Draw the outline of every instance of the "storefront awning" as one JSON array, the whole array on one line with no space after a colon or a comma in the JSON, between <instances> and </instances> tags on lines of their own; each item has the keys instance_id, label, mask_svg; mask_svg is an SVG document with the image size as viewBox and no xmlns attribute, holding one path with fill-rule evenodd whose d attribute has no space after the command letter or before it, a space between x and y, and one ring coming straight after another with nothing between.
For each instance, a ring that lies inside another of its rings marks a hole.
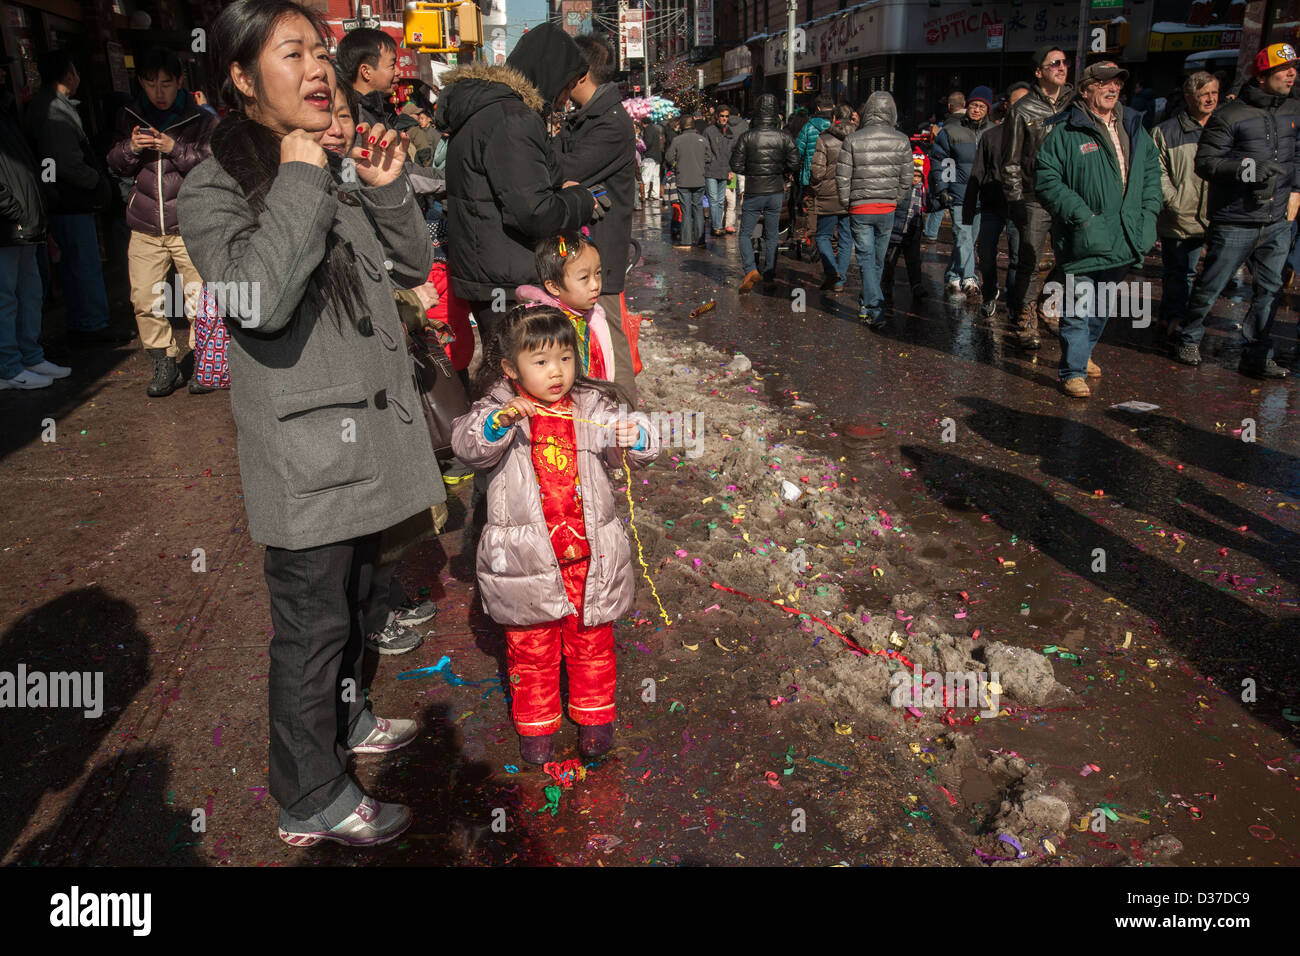
<instances>
[{"instance_id":1,"label":"storefront awning","mask_svg":"<svg viewBox=\"0 0 1300 956\"><path fill-rule=\"evenodd\" d=\"M730 78L717 85L716 89L720 91L732 89L744 86L748 84L750 79L750 73L746 72Z\"/></svg>"}]
</instances>

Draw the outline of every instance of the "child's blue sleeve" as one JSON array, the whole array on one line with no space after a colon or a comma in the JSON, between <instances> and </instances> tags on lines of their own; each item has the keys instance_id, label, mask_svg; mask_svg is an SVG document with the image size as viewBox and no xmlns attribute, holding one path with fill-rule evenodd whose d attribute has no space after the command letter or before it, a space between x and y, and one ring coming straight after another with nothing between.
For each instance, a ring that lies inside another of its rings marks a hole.
<instances>
[{"instance_id":1,"label":"child's blue sleeve","mask_svg":"<svg viewBox=\"0 0 1300 956\"><path fill-rule=\"evenodd\" d=\"M484 423L484 435L487 440L491 442L495 442L504 438L509 432L511 426L498 426L494 424L496 418L495 414L488 416Z\"/></svg>"}]
</instances>

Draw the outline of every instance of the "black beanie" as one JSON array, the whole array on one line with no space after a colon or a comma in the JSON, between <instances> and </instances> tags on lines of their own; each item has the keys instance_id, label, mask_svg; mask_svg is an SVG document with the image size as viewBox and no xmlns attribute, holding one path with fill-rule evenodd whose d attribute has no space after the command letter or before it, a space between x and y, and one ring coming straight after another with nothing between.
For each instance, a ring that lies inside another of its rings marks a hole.
<instances>
[{"instance_id":1,"label":"black beanie","mask_svg":"<svg viewBox=\"0 0 1300 956\"><path fill-rule=\"evenodd\" d=\"M1043 63L1051 52L1055 50L1061 50L1063 54L1065 52L1059 45L1045 45L1037 49L1033 55L1033 66L1035 69L1041 67Z\"/></svg>"}]
</instances>

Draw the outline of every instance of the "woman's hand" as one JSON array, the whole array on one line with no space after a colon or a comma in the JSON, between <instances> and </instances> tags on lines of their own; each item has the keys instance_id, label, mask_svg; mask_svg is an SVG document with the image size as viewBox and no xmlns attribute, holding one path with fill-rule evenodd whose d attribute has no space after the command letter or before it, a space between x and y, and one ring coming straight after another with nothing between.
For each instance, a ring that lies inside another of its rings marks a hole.
<instances>
[{"instance_id":1,"label":"woman's hand","mask_svg":"<svg viewBox=\"0 0 1300 956\"><path fill-rule=\"evenodd\" d=\"M386 186L402 173L407 156L409 139L405 133L377 124L371 127L366 124L358 124L351 156L355 161L358 177L365 186Z\"/></svg>"},{"instance_id":2,"label":"woman's hand","mask_svg":"<svg viewBox=\"0 0 1300 956\"><path fill-rule=\"evenodd\" d=\"M422 306L426 312L431 309L435 308L439 302L439 297L435 283L431 282L427 282L413 290L419 299Z\"/></svg>"},{"instance_id":3,"label":"woman's hand","mask_svg":"<svg viewBox=\"0 0 1300 956\"><path fill-rule=\"evenodd\" d=\"M296 129L284 137L281 142L281 164L296 162L305 162L323 169L327 164L326 153L311 133L301 129Z\"/></svg>"},{"instance_id":4,"label":"woman's hand","mask_svg":"<svg viewBox=\"0 0 1300 956\"><path fill-rule=\"evenodd\" d=\"M525 418L533 416L536 411L535 405L530 401L521 397L515 397L499 410L498 423L502 426L508 427Z\"/></svg>"}]
</instances>

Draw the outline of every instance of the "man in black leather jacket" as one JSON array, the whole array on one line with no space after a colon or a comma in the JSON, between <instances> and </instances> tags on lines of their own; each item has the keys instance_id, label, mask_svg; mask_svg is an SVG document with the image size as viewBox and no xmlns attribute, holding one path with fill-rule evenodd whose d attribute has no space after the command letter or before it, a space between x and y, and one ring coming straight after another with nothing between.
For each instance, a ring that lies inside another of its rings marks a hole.
<instances>
[{"instance_id":1,"label":"man in black leather jacket","mask_svg":"<svg viewBox=\"0 0 1300 956\"><path fill-rule=\"evenodd\" d=\"M773 94L763 94L758 100L755 125L737 140L730 157L730 170L746 178L746 188L741 217L740 252L746 274L739 290L747 294L761 277L768 285L774 281L779 229L779 220L787 181L799 172L800 161L793 137L780 128L777 100ZM761 215L764 223L764 271L760 274L757 268L752 236Z\"/></svg>"},{"instance_id":2,"label":"man in black leather jacket","mask_svg":"<svg viewBox=\"0 0 1300 956\"><path fill-rule=\"evenodd\" d=\"M1047 248L1051 217L1037 200L1033 188L1037 152L1050 129L1044 121L1065 109L1073 97L1073 87L1067 82L1069 67L1067 55L1058 47L1043 47L1034 54L1036 83L1010 110L1003 135L1002 181L1011 217L1019 232L1020 242L1016 280L1008 306L1015 323L1016 344L1028 351L1040 347L1038 332L1038 297L1041 290L1038 266L1042 252Z\"/></svg>"},{"instance_id":3,"label":"man in black leather jacket","mask_svg":"<svg viewBox=\"0 0 1300 956\"><path fill-rule=\"evenodd\" d=\"M1284 378L1288 372L1274 362L1271 332L1275 301L1280 292L1282 267L1290 248L1292 222L1300 205L1300 150L1296 149L1300 126L1300 108L1290 94L1297 78L1297 55L1290 43L1277 43L1262 49L1255 60L1255 78L1244 85L1237 98L1214 111L1203 130L1196 153L1195 172L1208 183L1208 211L1210 222L1203 268L1191 294L1185 315L1177 331L1177 359L1184 364L1197 365L1204 323L1216 299L1249 256L1254 278L1252 303L1240 334L1242 353L1238 370L1253 377Z\"/></svg>"}]
</instances>

